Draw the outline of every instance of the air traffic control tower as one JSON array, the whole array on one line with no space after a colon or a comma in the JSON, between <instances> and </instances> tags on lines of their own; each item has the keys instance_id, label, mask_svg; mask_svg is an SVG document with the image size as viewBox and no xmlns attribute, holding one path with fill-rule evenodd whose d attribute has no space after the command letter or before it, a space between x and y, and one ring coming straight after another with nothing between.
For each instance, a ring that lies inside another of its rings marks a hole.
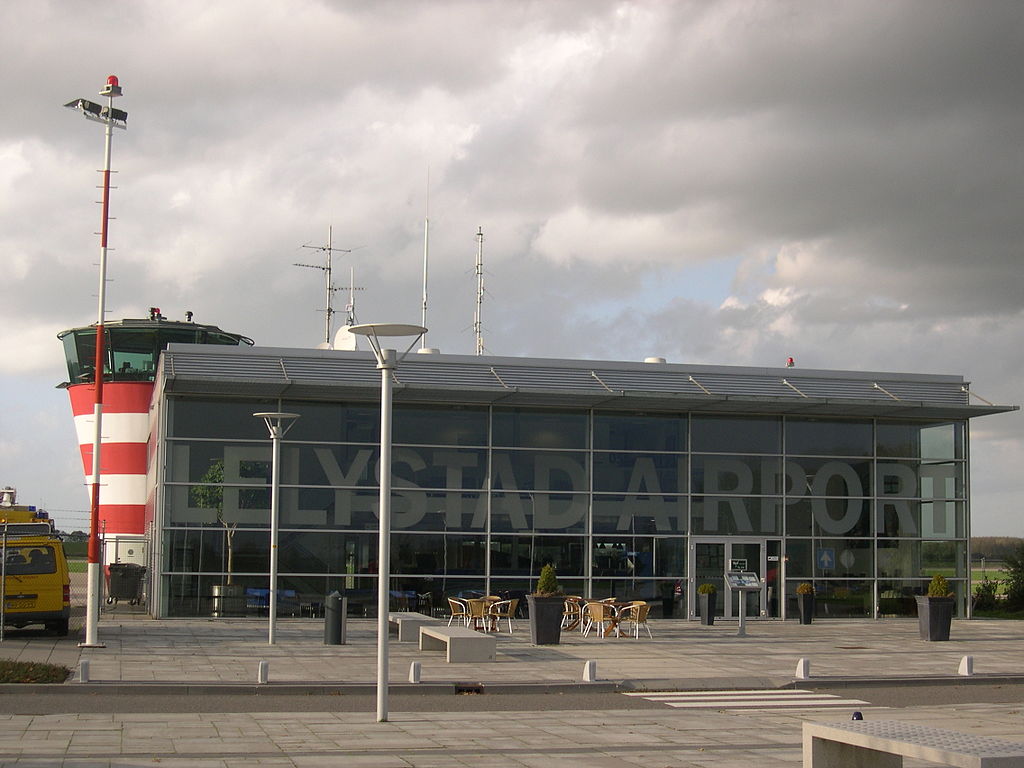
<instances>
[{"instance_id":1,"label":"air traffic control tower","mask_svg":"<svg viewBox=\"0 0 1024 768\"><path fill-rule=\"evenodd\" d=\"M252 345L254 341L242 335L226 332L215 326L191 322L192 312L186 313L186 321L168 321L155 306L147 319L124 319L103 324L106 333L102 392L103 406L99 531L104 547L103 563L130 562L145 564L143 542L146 538L147 512L147 444L150 433L150 405L160 353L170 344ZM61 331L57 336L63 342L69 379L58 386L68 390L82 458L87 494L92 481L92 463L94 424L96 328L92 325Z\"/></svg>"}]
</instances>

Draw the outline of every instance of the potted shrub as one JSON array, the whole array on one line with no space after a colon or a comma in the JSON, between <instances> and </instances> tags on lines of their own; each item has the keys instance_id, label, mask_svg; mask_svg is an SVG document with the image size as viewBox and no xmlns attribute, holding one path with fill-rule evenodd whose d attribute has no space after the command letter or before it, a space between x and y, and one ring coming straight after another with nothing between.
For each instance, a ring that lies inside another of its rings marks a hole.
<instances>
[{"instance_id":1,"label":"potted shrub","mask_svg":"<svg viewBox=\"0 0 1024 768\"><path fill-rule=\"evenodd\" d=\"M814 611L814 600L815 592L813 584L809 582L803 582L798 585L796 590L801 624L811 624L813 619Z\"/></svg>"},{"instance_id":2,"label":"potted shrub","mask_svg":"<svg viewBox=\"0 0 1024 768\"><path fill-rule=\"evenodd\" d=\"M920 635L921 639L929 641L948 641L952 616L954 607L954 596L945 577L940 574L935 574L928 586L927 594L916 596Z\"/></svg>"},{"instance_id":3,"label":"potted shrub","mask_svg":"<svg viewBox=\"0 0 1024 768\"><path fill-rule=\"evenodd\" d=\"M564 594L558 584L556 568L551 564L545 564L541 570L535 591L527 595L531 641L535 645L559 644L564 604Z\"/></svg>"},{"instance_id":4,"label":"potted shrub","mask_svg":"<svg viewBox=\"0 0 1024 768\"><path fill-rule=\"evenodd\" d=\"M700 615L700 620L702 625L713 625L716 608L716 588L714 584L708 583L703 583L698 586L697 591L699 603Z\"/></svg>"}]
</instances>

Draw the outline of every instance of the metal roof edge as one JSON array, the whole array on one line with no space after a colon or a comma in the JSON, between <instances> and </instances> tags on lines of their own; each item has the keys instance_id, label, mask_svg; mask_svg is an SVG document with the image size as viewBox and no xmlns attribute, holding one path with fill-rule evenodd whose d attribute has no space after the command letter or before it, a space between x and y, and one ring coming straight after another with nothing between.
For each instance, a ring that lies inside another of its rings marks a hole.
<instances>
[{"instance_id":1,"label":"metal roof edge","mask_svg":"<svg viewBox=\"0 0 1024 768\"><path fill-rule=\"evenodd\" d=\"M875 381L903 381L965 384L964 375L949 374L772 367L715 365L679 362L651 363L640 361L615 361L580 358L576 359L488 356L437 353L425 356L411 354L403 360L403 365L440 362L513 367L541 367L586 370L599 369L629 371L643 370L680 372L715 375L763 376L796 381L809 378ZM185 352L198 355L235 355L287 358L326 359L373 359L373 352L361 350L332 350L285 347L247 347L169 344L167 354Z\"/></svg>"}]
</instances>

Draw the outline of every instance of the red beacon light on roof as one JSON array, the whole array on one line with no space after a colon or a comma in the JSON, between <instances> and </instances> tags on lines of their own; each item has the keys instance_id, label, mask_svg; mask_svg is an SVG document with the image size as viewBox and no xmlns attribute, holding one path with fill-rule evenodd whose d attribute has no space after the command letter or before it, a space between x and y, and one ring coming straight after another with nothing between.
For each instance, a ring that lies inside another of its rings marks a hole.
<instances>
[{"instance_id":1,"label":"red beacon light on roof","mask_svg":"<svg viewBox=\"0 0 1024 768\"><path fill-rule=\"evenodd\" d=\"M788 357L786 362L786 366L787 368L791 368L795 367L795 361L793 357Z\"/></svg>"}]
</instances>

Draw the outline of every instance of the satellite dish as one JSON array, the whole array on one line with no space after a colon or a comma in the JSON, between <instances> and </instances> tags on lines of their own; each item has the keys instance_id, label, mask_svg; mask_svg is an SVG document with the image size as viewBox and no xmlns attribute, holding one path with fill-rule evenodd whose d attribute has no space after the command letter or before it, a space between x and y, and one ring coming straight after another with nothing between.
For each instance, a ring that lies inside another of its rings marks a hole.
<instances>
[{"instance_id":1,"label":"satellite dish","mask_svg":"<svg viewBox=\"0 0 1024 768\"><path fill-rule=\"evenodd\" d=\"M334 340L333 349L338 350L346 350L353 351L358 349L356 335L350 331L351 326L345 325L339 328L335 335Z\"/></svg>"}]
</instances>

